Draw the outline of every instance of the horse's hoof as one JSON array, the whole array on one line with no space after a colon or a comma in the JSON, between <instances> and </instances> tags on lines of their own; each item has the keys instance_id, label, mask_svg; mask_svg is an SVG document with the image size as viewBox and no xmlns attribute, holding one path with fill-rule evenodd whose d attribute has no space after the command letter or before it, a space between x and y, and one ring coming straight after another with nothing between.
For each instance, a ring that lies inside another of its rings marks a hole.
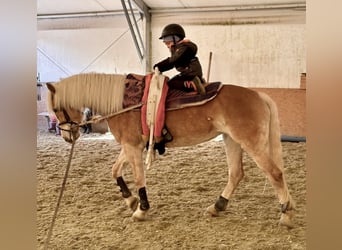
<instances>
[{"instance_id":1,"label":"horse's hoof","mask_svg":"<svg viewBox=\"0 0 342 250\"><path fill-rule=\"evenodd\" d=\"M286 213L282 213L281 216L279 223L282 226L284 226L288 228L289 229L293 228L294 226L293 222L292 221L293 215L293 211L287 211Z\"/></svg>"},{"instance_id":2,"label":"horse's hoof","mask_svg":"<svg viewBox=\"0 0 342 250\"><path fill-rule=\"evenodd\" d=\"M207 214L211 215L211 216L215 217L219 216L219 213L216 209L214 204L210 206L206 209Z\"/></svg>"},{"instance_id":3,"label":"horse's hoof","mask_svg":"<svg viewBox=\"0 0 342 250\"><path fill-rule=\"evenodd\" d=\"M139 205L138 207L134 213L133 213L132 217L133 221L143 221L145 220L147 215L147 211L141 210Z\"/></svg>"},{"instance_id":4,"label":"horse's hoof","mask_svg":"<svg viewBox=\"0 0 342 250\"><path fill-rule=\"evenodd\" d=\"M131 197L125 198L126 205L133 211L136 211L137 208L139 203L137 198L133 196L129 196Z\"/></svg>"}]
</instances>

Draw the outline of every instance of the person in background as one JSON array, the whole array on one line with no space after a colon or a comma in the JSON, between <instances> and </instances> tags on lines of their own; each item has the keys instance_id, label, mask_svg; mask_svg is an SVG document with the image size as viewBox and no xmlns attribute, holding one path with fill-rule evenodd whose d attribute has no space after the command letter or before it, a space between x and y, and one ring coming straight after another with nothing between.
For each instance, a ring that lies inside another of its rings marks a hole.
<instances>
[{"instance_id":1,"label":"person in background","mask_svg":"<svg viewBox=\"0 0 342 250\"><path fill-rule=\"evenodd\" d=\"M85 108L83 112L84 117L84 121L88 121L91 120L93 113L92 115L92 110L88 108ZM82 126L83 130L83 134L84 133L88 134L92 132L92 126L89 122L88 124L86 124Z\"/></svg>"},{"instance_id":2,"label":"person in background","mask_svg":"<svg viewBox=\"0 0 342 250\"><path fill-rule=\"evenodd\" d=\"M51 132L55 132L55 135L61 135L58 124L58 121L55 115L49 115L48 120L48 131Z\"/></svg>"},{"instance_id":3,"label":"person in background","mask_svg":"<svg viewBox=\"0 0 342 250\"><path fill-rule=\"evenodd\" d=\"M197 45L189 40L185 39L185 32L181 25L177 24L170 24L165 26L160 37L170 51L171 52L171 56L161 61L153 66L153 69L158 68L160 72L167 71L176 68L180 73L170 79L168 82L169 89L170 88L182 90L187 92L196 91L203 96L205 93L205 89L203 85L205 82L202 76L203 74L201 65L198 58L196 57L197 49Z\"/></svg>"}]
</instances>

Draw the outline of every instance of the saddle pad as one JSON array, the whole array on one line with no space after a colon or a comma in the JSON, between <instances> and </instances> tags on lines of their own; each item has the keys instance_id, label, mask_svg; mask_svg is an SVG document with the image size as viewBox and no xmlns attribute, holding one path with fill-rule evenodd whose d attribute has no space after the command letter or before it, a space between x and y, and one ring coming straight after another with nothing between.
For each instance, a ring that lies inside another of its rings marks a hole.
<instances>
[{"instance_id":1,"label":"saddle pad","mask_svg":"<svg viewBox=\"0 0 342 250\"><path fill-rule=\"evenodd\" d=\"M133 74L128 74L125 81L125 85L123 101L123 108L127 108L136 105L140 103L142 99L145 87L145 76Z\"/></svg>"},{"instance_id":2,"label":"saddle pad","mask_svg":"<svg viewBox=\"0 0 342 250\"><path fill-rule=\"evenodd\" d=\"M208 84L205 88L206 88L206 93L205 95L201 95L196 92L185 92L180 90L174 89L169 89L168 94L166 98L166 104L165 106L166 110L170 110L179 109L191 106L201 105L211 100L215 97L222 86L222 82L213 82Z\"/></svg>"}]
</instances>

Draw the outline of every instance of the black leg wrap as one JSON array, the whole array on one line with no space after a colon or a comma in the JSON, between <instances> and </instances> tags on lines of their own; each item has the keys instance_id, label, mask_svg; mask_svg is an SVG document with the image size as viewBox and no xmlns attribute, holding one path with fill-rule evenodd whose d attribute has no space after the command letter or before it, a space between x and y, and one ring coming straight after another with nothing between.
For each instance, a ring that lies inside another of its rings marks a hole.
<instances>
[{"instance_id":1,"label":"black leg wrap","mask_svg":"<svg viewBox=\"0 0 342 250\"><path fill-rule=\"evenodd\" d=\"M150 207L147 197L146 191L145 187L143 187L138 190L140 201L140 209L143 210L148 210Z\"/></svg>"},{"instance_id":2,"label":"black leg wrap","mask_svg":"<svg viewBox=\"0 0 342 250\"><path fill-rule=\"evenodd\" d=\"M132 195L125 182L121 176L117 178L117 184L120 188L120 190L122 193L123 198L127 198L131 196Z\"/></svg>"},{"instance_id":3,"label":"black leg wrap","mask_svg":"<svg viewBox=\"0 0 342 250\"><path fill-rule=\"evenodd\" d=\"M218 200L216 201L215 205L215 209L218 211L224 211L226 208L228 203L228 199L224 198L225 197L220 196Z\"/></svg>"},{"instance_id":4,"label":"black leg wrap","mask_svg":"<svg viewBox=\"0 0 342 250\"><path fill-rule=\"evenodd\" d=\"M280 209L282 213L286 213L286 211L292 210L291 205L290 207L290 202L287 202L283 204L280 204Z\"/></svg>"}]
</instances>

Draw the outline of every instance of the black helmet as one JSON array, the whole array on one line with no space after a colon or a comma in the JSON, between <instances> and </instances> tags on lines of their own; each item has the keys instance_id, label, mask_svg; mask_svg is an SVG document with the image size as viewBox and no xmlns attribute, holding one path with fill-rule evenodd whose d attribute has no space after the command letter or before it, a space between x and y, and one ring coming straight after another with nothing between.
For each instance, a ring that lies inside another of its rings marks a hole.
<instances>
[{"instance_id":1,"label":"black helmet","mask_svg":"<svg viewBox=\"0 0 342 250\"><path fill-rule=\"evenodd\" d=\"M160 38L158 39L163 39L164 37L172 35L176 35L180 37L182 40L185 36L185 32L183 28L178 24L170 24L166 26L165 26L163 30Z\"/></svg>"}]
</instances>

